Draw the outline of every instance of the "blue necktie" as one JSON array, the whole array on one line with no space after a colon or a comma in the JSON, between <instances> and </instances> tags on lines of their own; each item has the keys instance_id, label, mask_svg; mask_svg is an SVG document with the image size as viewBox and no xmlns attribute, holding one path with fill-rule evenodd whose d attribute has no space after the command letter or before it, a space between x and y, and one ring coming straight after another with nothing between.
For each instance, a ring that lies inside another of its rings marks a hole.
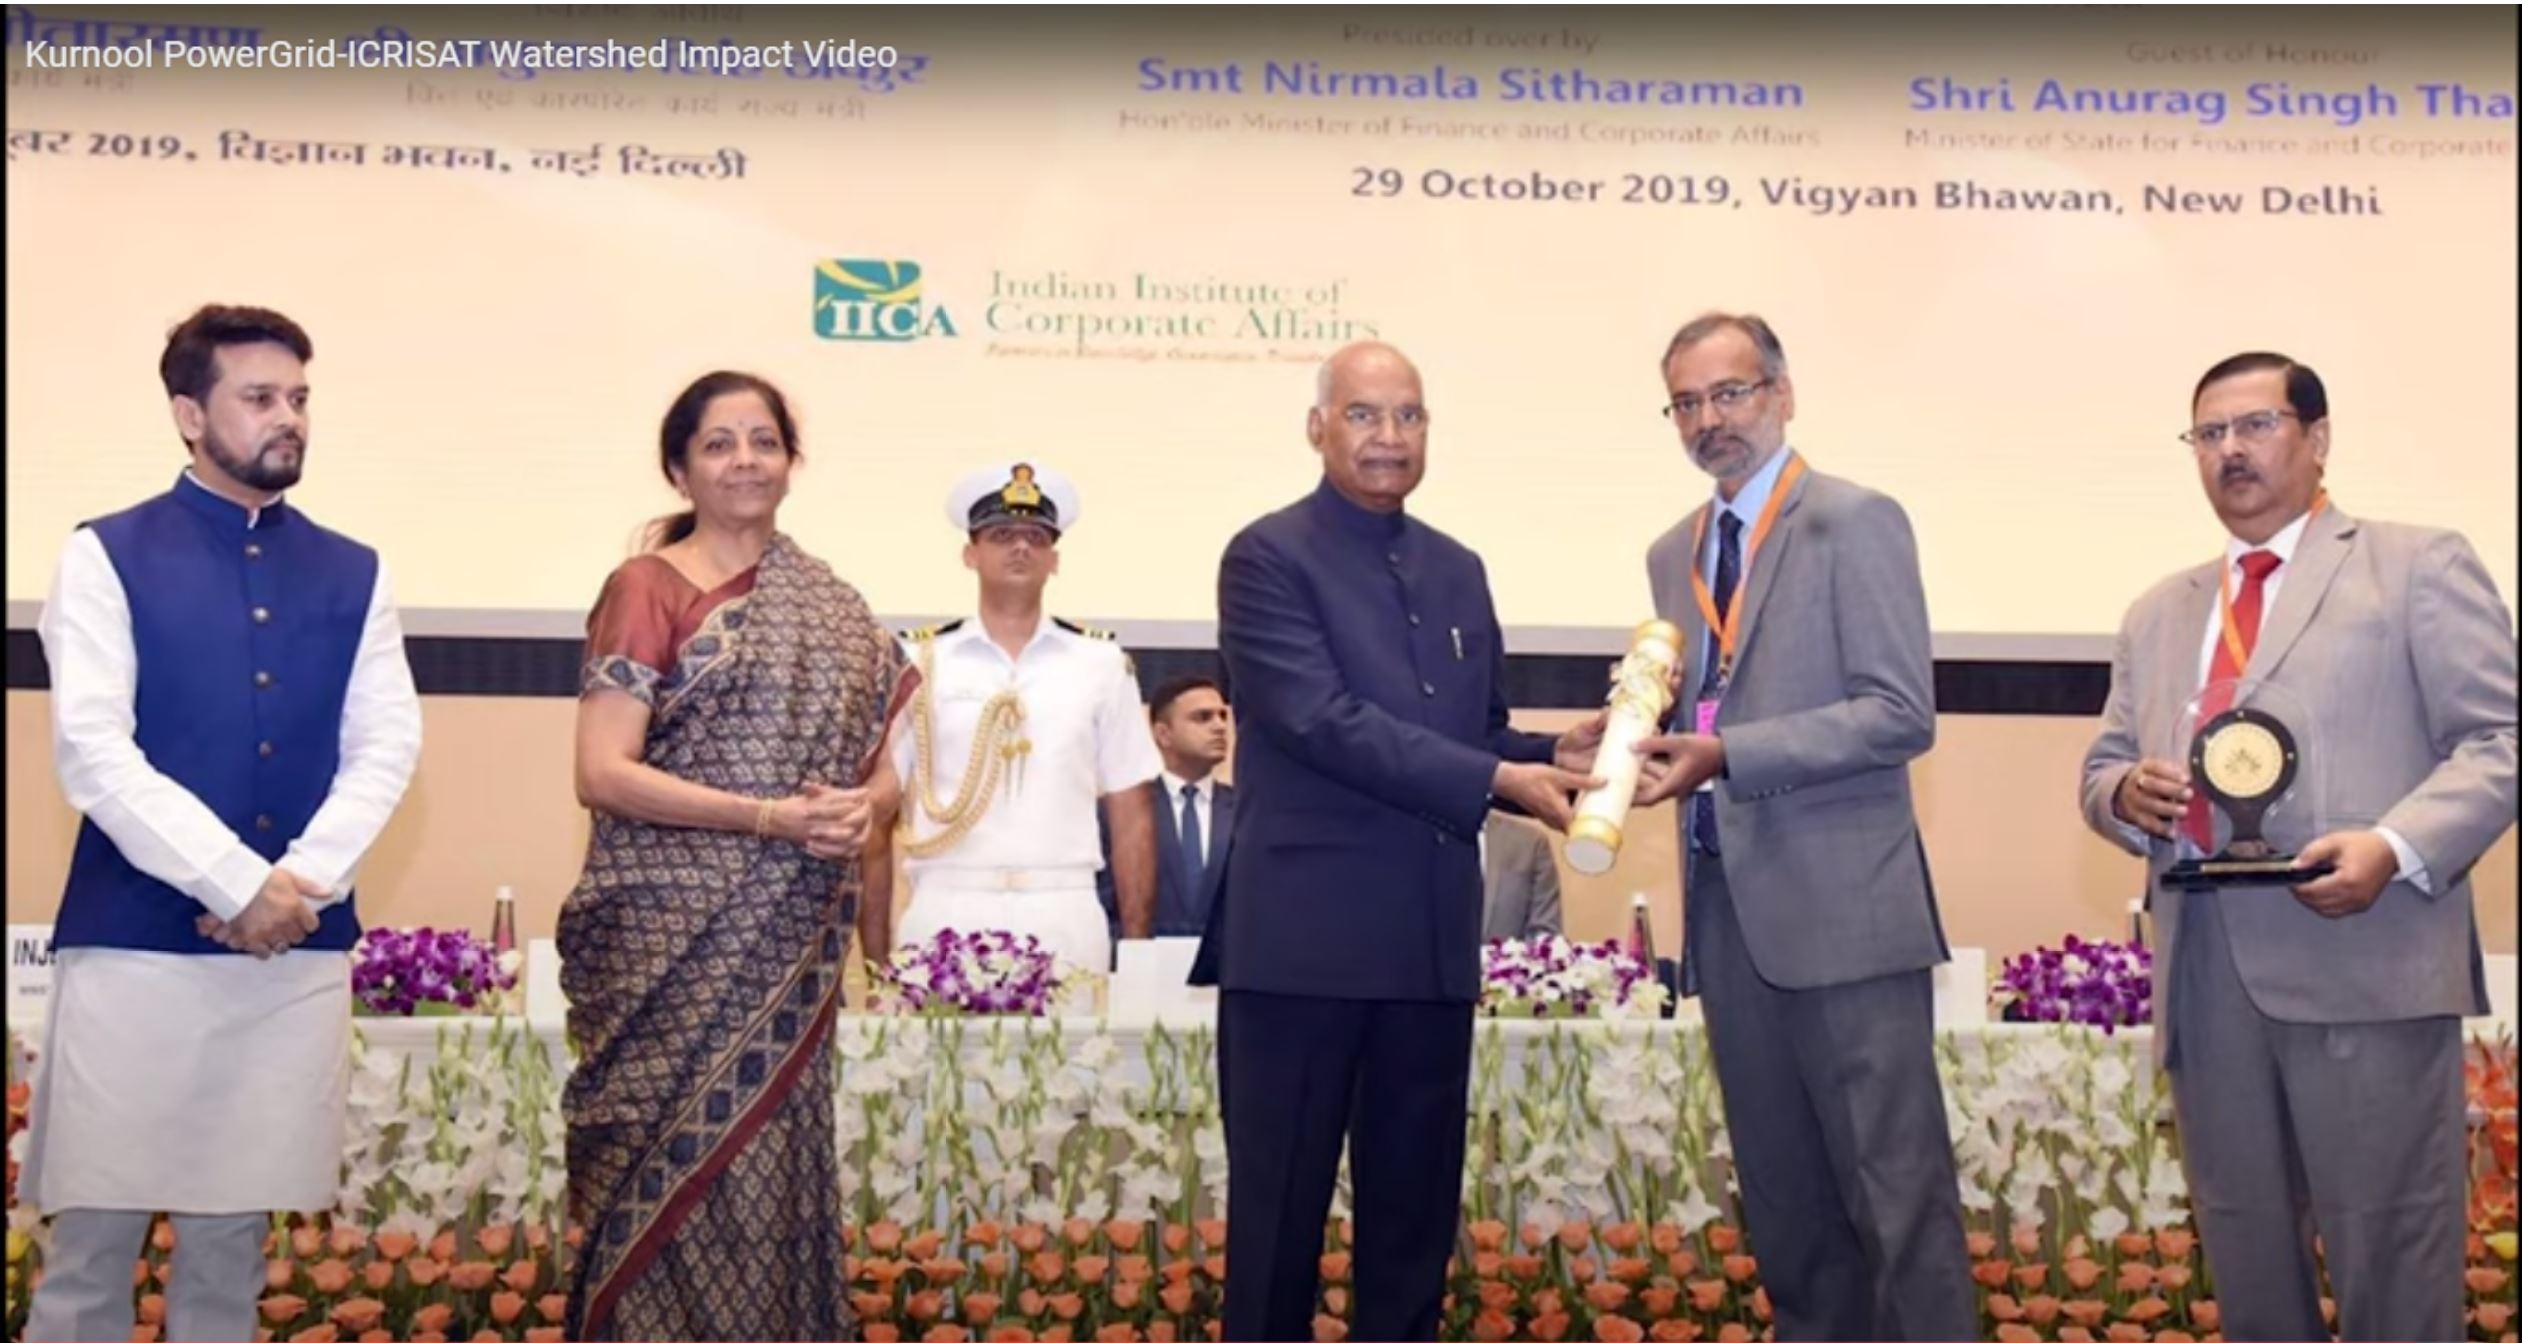
<instances>
[{"instance_id":1,"label":"blue necktie","mask_svg":"<svg viewBox=\"0 0 2522 1343\"><path fill-rule=\"evenodd\" d=\"M1719 512L1719 542L1713 598L1720 621L1727 617L1740 580L1741 564L1740 541L1741 521L1732 511ZM1699 791L1691 795L1693 841L1706 853L1720 854L1713 791ZM1700 690L1701 699L1721 688L1720 668L1721 644L1711 629Z\"/></svg>"},{"instance_id":2,"label":"blue necktie","mask_svg":"<svg viewBox=\"0 0 2522 1343\"><path fill-rule=\"evenodd\" d=\"M1179 832L1187 875L1196 883L1204 869L1204 844L1197 806L1198 789L1195 783L1185 783L1182 788Z\"/></svg>"}]
</instances>

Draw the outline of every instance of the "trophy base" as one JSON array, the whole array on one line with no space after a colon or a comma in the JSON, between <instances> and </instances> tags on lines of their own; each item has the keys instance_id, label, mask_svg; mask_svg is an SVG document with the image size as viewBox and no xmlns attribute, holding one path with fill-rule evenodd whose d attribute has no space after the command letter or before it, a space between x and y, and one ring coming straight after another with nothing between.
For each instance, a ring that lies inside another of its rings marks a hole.
<instances>
[{"instance_id":1,"label":"trophy base","mask_svg":"<svg viewBox=\"0 0 2522 1343\"><path fill-rule=\"evenodd\" d=\"M2165 873L2160 884L2167 888L2188 891L2207 891L2240 886L2293 886L2335 873L2335 864L2299 865L2291 854L2262 857L2223 857L2185 860L2172 866Z\"/></svg>"},{"instance_id":2,"label":"trophy base","mask_svg":"<svg viewBox=\"0 0 2522 1343\"><path fill-rule=\"evenodd\" d=\"M1565 849L1565 858L1570 867L1583 875L1598 876L1608 872L1614 864L1623 839L1619 826L1595 816L1580 816L1571 824Z\"/></svg>"}]
</instances>

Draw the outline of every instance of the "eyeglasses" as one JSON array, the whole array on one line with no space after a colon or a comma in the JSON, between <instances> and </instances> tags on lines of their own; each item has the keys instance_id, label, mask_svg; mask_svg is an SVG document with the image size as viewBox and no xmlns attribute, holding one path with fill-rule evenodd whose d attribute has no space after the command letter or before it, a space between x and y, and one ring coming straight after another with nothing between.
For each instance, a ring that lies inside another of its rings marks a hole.
<instances>
[{"instance_id":1,"label":"eyeglasses","mask_svg":"<svg viewBox=\"0 0 2522 1343\"><path fill-rule=\"evenodd\" d=\"M1775 379L1764 378L1755 382L1722 384L1705 394L1685 393L1676 396L1661 411L1666 417L1686 421L1695 420L1703 407L1713 405L1721 415L1730 415L1745 405L1761 391L1772 386Z\"/></svg>"},{"instance_id":2,"label":"eyeglasses","mask_svg":"<svg viewBox=\"0 0 2522 1343\"><path fill-rule=\"evenodd\" d=\"M2300 416L2289 410L2266 409L2238 416L2226 421L2199 423L2177 437L2194 448L2209 449L2221 446L2230 434L2246 444L2264 442L2275 433L2282 420L2293 419L2300 421Z\"/></svg>"},{"instance_id":3,"label":"eyeglasses","mask_svg":"<svg viewBox=\"0 0 2522 1343\"><path fill-rule=\"evenodd\" d=\"M1380 408L1356 403L1345 408L1340 412L1342 420L1352 429L1369 432L1388 417L1398 431L1411 432L1427 428L1429 417L1425 408L1417 406L1403 406L1387 412Z\"/></svg>"}]
</instances>

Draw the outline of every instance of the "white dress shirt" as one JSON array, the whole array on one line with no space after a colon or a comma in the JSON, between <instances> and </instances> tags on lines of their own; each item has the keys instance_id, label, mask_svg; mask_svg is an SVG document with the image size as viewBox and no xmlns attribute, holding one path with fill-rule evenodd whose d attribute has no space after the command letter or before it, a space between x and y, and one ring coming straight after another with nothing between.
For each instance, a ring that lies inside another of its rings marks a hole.
<instances>
[{"instance_id":1,"label":"white dress shirt","mask_svg":"<svg viewBox=\"0 0 2522 1343\"><path fill-rule=\"evenodd\" d=\"M1167 769L1159 774L1163 786L1166 809L1173 818L1178 832L1185 787L1193 789L1193 809L1199 828L1200 849L1197 858L1197 867L1203 869L1214 842L1213 804L1216 781L1213 773L1194 784Z\"/></svg>"},{"instance_id":2,"label":"white dress shirt","mask_svg":"<svg viewBox=\"0 0 2522 1343\"><path fill-rule=\"evenodd\" d=\"M2282 528L2263 545L2254 546L2237 538L2229 538L2224 575L2237 602L2247 579L2241 564L2242 556L2259 549L2275 554L2281 561L2262 583L2260 631L2264 632L2276 610L2305 528L2313 515L2307 512ZM2420 856L2405 839L2389 827L2375 826L2374 831L2387 841L2397 857L2399 875L2423 892L2431 894L2430 876ZM2213 670L2217 646L2222 636L2222 595L2211 607L2202 639L2198 681L2202 689Z\"/></svg>"}]
</instances>

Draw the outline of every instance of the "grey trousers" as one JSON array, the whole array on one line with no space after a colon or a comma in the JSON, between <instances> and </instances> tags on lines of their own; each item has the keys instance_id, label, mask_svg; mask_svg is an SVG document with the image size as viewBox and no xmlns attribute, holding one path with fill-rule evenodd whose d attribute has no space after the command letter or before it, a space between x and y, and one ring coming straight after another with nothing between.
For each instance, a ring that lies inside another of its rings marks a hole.
<instances>
[{"instance_id":1,"label":"grey trousers","mask_svg":"<svg viewBox=\"0 0 2522 1343\"><path fill-rule=\"evenodd\" d=\"M135 1323L134 1270L154 1215L135 1211L72 1209L52 1218L52 1244L44 1259L43 1276L33 1298L25 1334L26 1343L91 1343L129 1339ZM257 1303L267 1283L264 1241L272 1226L267 1213L172 1216L177 1245L171 1257L163 1337L170 1343L249 1343L257 1330Z\"/></svg>"},{"instance_id":2,"label":"grey trousers","mask_svg":"<svg viewBox=\"0 0 2522 1343\"><path fill-rule=\"evenodd\" d=\"M2373 1023L2313 1024L2276 1021L2260 1013L2234 967L2220 900L2266 897L2257 891L2185 897L2171 971L2171 1080L2191 1201L2220 1304L2222 1333L2232 1341L2328 1339L2312 1239L2317 1231L2338 1308L2338 1334L2346 1340L2457 1340L2469 1336L2464 1320L2465 1117L2459 1021L2448 1017Z\"/></svg>"},{"instance_id":3,"label":"grey trousers","mask_svg":"<svg viewBox=\"0 0 2522 1343\"><path fill-rule=\"evenodd\" d=\"M1782 990L1760 978L1744 942L1720 858L1696 852L1689 859L1687 951L1701 995L1746 1212L1748 1239L1773 1304L1778 1340L1953 1340L1979 1337L1978 1307L1964 1236L1957 1172L1935 1060L1931 972L1920 970L1809 990Z\"/></svg>"}]
</instances>

